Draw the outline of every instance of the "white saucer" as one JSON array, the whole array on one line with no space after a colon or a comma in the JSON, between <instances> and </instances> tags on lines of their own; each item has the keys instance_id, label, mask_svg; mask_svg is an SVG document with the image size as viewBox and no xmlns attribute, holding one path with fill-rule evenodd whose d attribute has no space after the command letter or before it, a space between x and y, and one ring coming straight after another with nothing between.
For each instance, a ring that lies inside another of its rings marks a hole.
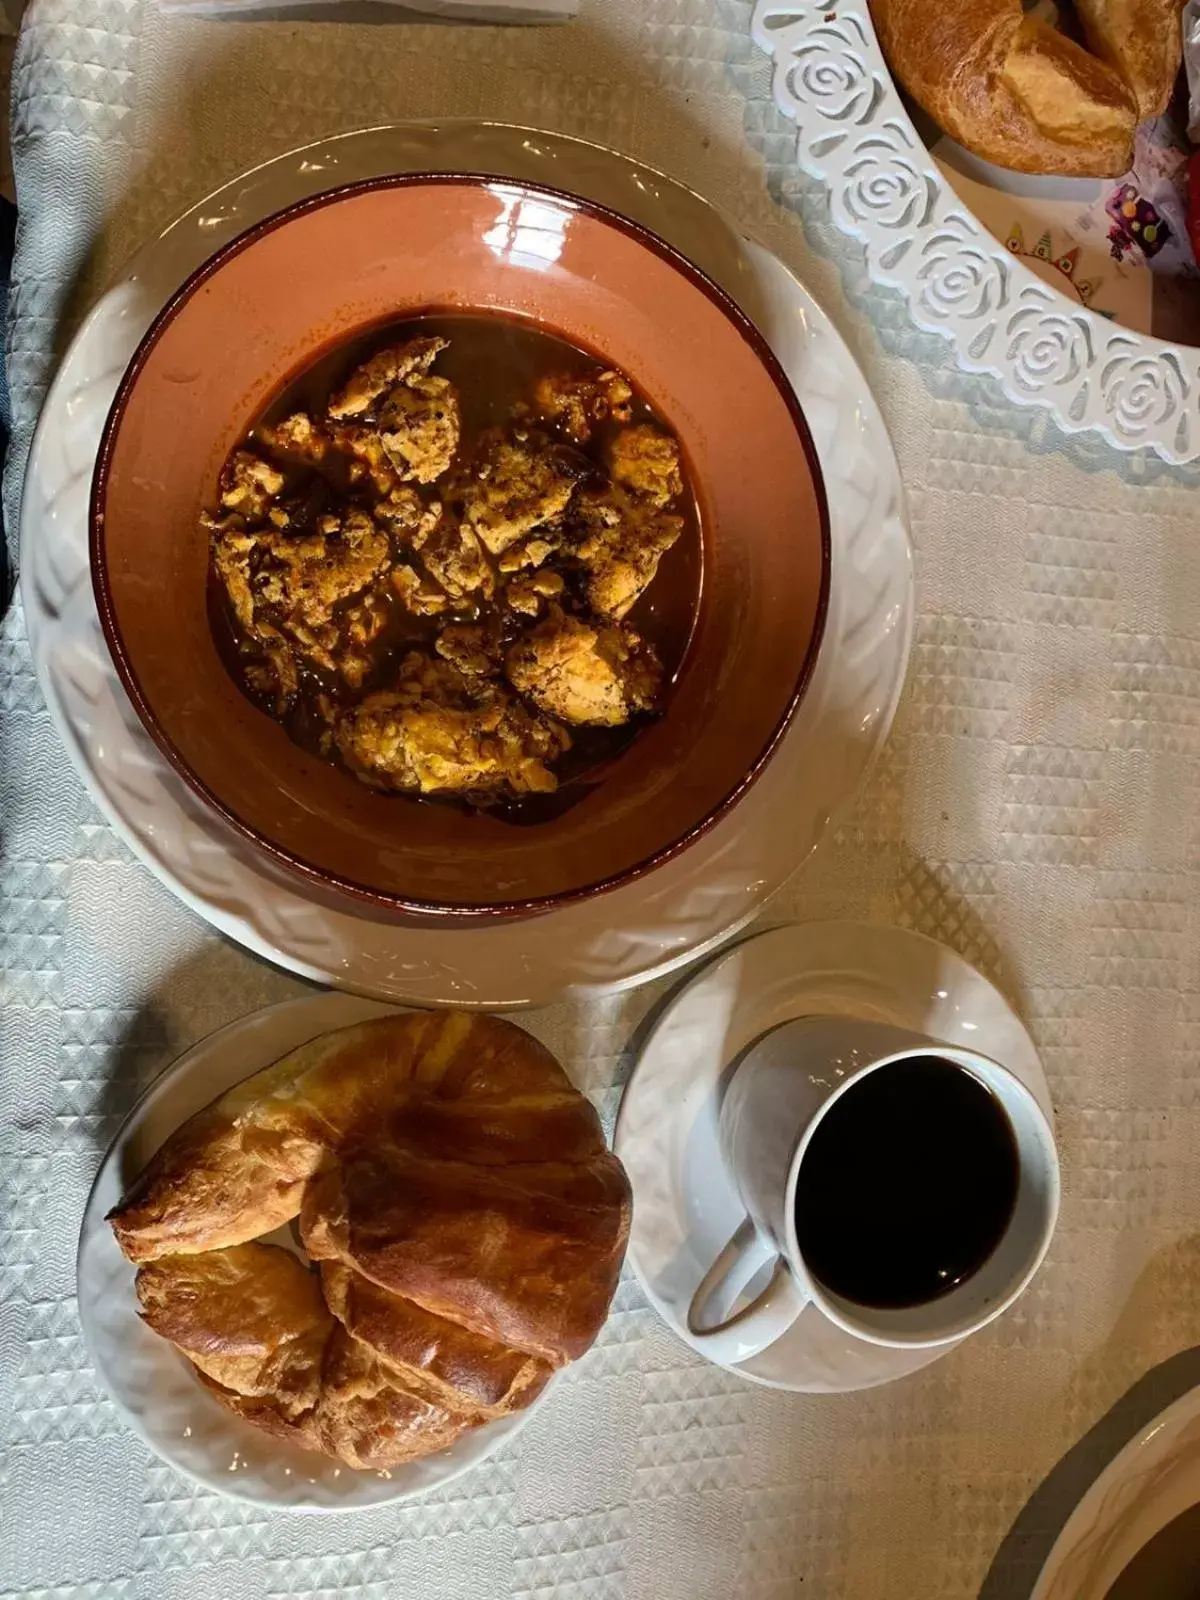
<instances>
[{"instance_id":1,"label":"white saucer","mask_svg":"<svg viewBox=\"0 0 1200 1600\"><path fill-rule=\"evenodd\" d=\"M551 1392L548 1388L525 1410L471 1432L442 1453L384 1472L354 1471L322 1456L272 1438L228 1412L203 1389L182 1356L140 1321L134 1291L135 1270L121 1253L104 1218L155 1151L179 1125L228 1088L320 1034L385 1014L394 1008L347 995L325 994L282 1003L256 1012L207 1037L172 1064L143 1095L118 1132L99 1169L84 1212L77 1257L77 1298L81 1325L94 1370L127 1423L157 1455L182 1474L219 1493L274 1509L305 1512L354 1511L406 1499L447 1483L481 1461L515 1433Z\"/></svg>"},{"instance_id":2,"label":"white saucer","mask_svg":"<svg viewBox=\"0 0 1200 1600\"><path fill-rule=\"evenodd\" d=\"M1103 1600L1137 1553L1175 1518L1200 1503L1200 1388L1193 1388L1164 1411L1120 1451L1088 1489L1063 1528L1032 1591L1031 1600Z\"/></svg>"},{"instance_id":3,"label":"white saucer","mask_svg":"<svg viewBox=\"0 0 1200 1600\"><path fill-rule=\"evenodd\" d=\"M687 1308L702 1277L745 1215L722 1158L716 1132L723 1072L752 1042L782 1022L806 1015L851 1015L885 1021L983 1052L1005 1066L1029 1088L1048 1117L1053 1113L1045 1075L1026 1029L1000 993L956 953L919 934L900 929L837 921L784 926L753 936L716 960L680 992L663 1013L644 1045L620 1108L613 1145L633 1185L634 1207L628 1259L650 1301L679 1336L696 1348L687 1328ZM787 1333L765 1351L728 1369L760 1384L800 1392L844 1392L877 1386L926 1366L955 1345L919 1350L881 1348L842 1331L810 1305Z\"/></svg>"},{"instance_id":4,"label":"white saucer","mask_svg":"<svg viewBox=\"0 0 1200 1600\"><path fill-rule=\"evenodd\" d=\"M22 596L39 679L60 735L96 801L130 848L182 900L228 936L298 974L383 999L492 1008L537 1004L634 986L700 955L747 923L805 859L834 815L849 801L886 735L904 679L912 620L911 559L902 489L891 444L862 374L821 309L775 257L737 235L722 216L689 191L628 159L567 138L478 123L374 130L327 140L269 163L218 191L151 243L89 316L68 353L44 407L29 463L22 508ZM734 811L691 849L638 883L546 916L493 927L442 930L385 920L342 898L316 902L305 887L261 858L204 808L161 759L122 692L100 633L88 571L87 498L100 432L119 378L144 329L177 283L228 237L305 194L378 172L461 168L529 178L584 193L648 224L704 267L743 304L775 348L806 410L824 469L832 515L833 574L825 643L806 700L766 773Z\"/></svg>"}]
</instances>

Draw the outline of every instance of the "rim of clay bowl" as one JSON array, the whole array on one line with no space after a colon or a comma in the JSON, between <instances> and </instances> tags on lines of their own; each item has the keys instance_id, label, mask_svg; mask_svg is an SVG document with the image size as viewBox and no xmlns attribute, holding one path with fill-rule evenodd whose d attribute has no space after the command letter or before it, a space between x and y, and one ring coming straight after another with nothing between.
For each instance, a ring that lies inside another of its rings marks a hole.
<instances>
[{"instance_id":1,"label":"rim of clay bowl","mask_svg":"<svg viewBox=\"0 0 1200 1600\"><path fill-rule=\"evenodd\" d=\"M89 552L93 587L103 634L123 687L148 734L175 772L235 831L281 866L328 891L332 889L394 912L442 920L506 918L542 913L632 883L685 851L733 809L764 770L791 723L809 686L825 631L831 583L831 532L824 478L807 420L782 366L759 329L731 297L689 259L649 229L610 208L569 191L494 174L466 171L394 174L348 183L303 199L250 226L201 264L169 298L142 338L120 382L104 426L89 498ZM821 575L811 636L796 682L779 719L755 760L728 793L684 834L621 871L559 892L524 899L490 903L422 900L389 892L318 866L273 841L234 812L190 767L163 729L142 691L118 623L109 579L104 530L104 509L113 450L132 392L159 339L199 289L230 260L294 219L363 193L411 187L493 186L497 184L574 209L632 238L668 264L718 308L749 347L780 393L804 452L817 503L821 554Z\"/></svg>"}]
</instances>

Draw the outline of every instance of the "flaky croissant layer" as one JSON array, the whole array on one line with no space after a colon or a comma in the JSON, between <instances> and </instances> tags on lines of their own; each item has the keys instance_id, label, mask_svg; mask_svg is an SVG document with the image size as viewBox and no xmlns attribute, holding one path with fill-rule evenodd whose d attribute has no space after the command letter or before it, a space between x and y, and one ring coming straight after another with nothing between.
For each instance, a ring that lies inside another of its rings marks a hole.
<instances>
[{"instance_id":1,"label":"flaky croissant layer","mask_svg":"<svg viewBox=\"0 0 1200 1600\"><path fill-rule=\"evenodd\" d=\"M1166 108L1182 58L1182 0L1074 0L1086 47L1012 0L870 0L870 12L886 59L897 80L945 132L975 154L999 166L1030 173L1095 178L1118 176L1130 169L1136 124Z\"/></svg>"},{"instance_id":2,"label":"flaky croissant layer","mask_svg":"<svg viewBox=\"0 0 1200 1600\"><path fill-rule=\"evenodd\" d=\"M209 1390L230 1409L268 1431L362 1468L394 1465L451 1444L463 1431L531 1403L557 1368L587 1350L603 1323L617 1282L629 1228L630 1194L625 1172L605 1144L598 1117L549 1052L526 1032L496 1017L451 1013L387 1017L315 1039L211 1103L168 1139L109 1218L121 1248L139 1267L137 1290L144 1320L188 1356ZM304 1244L321 1275L287 1251L256 1240L298 1216Z\"/></svg>"}]
</instances>

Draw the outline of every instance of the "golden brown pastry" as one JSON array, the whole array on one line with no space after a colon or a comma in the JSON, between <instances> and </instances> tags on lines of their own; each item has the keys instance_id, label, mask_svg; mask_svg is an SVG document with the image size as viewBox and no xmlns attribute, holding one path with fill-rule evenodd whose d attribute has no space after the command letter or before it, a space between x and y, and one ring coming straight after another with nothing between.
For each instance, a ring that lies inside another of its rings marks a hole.
<instances>
[{"instance_id":1,"label":"golden brown pastry","mask_svg":"<svg viewBox=\"0 0 1200 1600\"><path fill-rule=\"evenodd\" d=\"M1128 85L1136 102L1138 120L1160 114L1168 104L1182 60L1182 15L1184 0L1075 0L1075 7L1091 50L1115 69Z\"/></svg>"},{"instance_id":2,"label":"golden brown pastry","mask_svg":"<svg viewBox=\"0 0 1200 1600\"><path fill-rule=\"evenodd\" d=\"M372 1134L396 1111L408 1116L413 1140L437 1139L447 1118L478 1115L482 1132L473 1159L486 1160L491 1133L562 1152L561 1140L572 1130L572 1160L606 1151L597 1117L548 1051L522 1029L495 1017L458 1013L411 1013L366 1023L317 1038L235 1087L185 1123L157 1153L109 1218L124 1254L136 1263L167 1254L216 1249L254 1239L298 1215L305 1187L324 1159L361 1131Z\"/></svg>"},{"instance_id":3,"label":"golden brown pastry","mask_svg":"<svg viewBox=\"0 0 1200 1600\"><path fill-rule=\"evenodd\" d=\"M315 1260L340 1260L384 1288L485 1337L525 1350L556 1367L583 1354L594 1340L615 1290L629 1225L626 1180L618 1165L607 1155L585 1165L548 1162L485 1167L425 1158L383 1143L348 1155L321 1175L310 1188L300 1220L305 1247Z\"/></svg>"},{"instance_id":4,"label":"golden brown pastry","mask_svg":"<svg viewBox=\"0 0 1200 1600\"><path fill-rule=\"evenodd\" d=\"M450 1411L437 1397L414 1386L338 1325L330 1340L315 1423L322 1450L359 1469L386 1469L446 1449L483 1418L472 1410Z\"/></svg>"},{"instance_id":5,"label":"golden brown pastry","mask_svg":"<svg viewBox=\"0 0 1200 1600\"><path fill-rule=\"evenodd\" d=\"M539 1394L555 1370L550 1363L482 1337L455 1323L427 1312L413 1302L392 1294L341 1264L323 1262L320 1275L327 1305L347 1331L395 1372L408 1374L413 1384L441 1398L446 1405L491 1419L525 1407Z\"/></svg>"},{"instance_id":6,"label":"golden brown pastry","mask_svg":"<svg viewBox=\"0 0 1200 1600\"><path fill-rule=\"evenodd\" d=\"M1118 176L1129 168L1138 113L1133 93L1119 72L1040 19L1024 14L1020 0L944 0L932 5L925 0L870 0L871 14L887 61L901 84L946 133L980 157L1006 168L1035 173L1093 177ZM1114 10L1117 0L1097 0L1097 6Z\"/></svg>"},{"instance_id":7,"label":"golden brown pastry","mask_svg":"<svg viewBox=\"0 0 1200 1600\"><path fill-rule=\"evenodd\" d=\"M252 1243L218 1251L162 1258L139 1269L136 1286L144 1320L190 1359L206 1389L227 1409L270 1434L300 1447L327 1452L355 1467L387 1468L446 1446L482 1418L472 1398L444 1384L437 1392L415 1372L397 1372L337 1323L325 1303L317 1275L292 1254L275 1246Z\"/></svg>"},{"instance_id":8,"label":"golden brown pastry","mask_svg":"<svg viewBox=\"0 0 1200 1600\"><path fill-rule=\"evenodd\" d=\"M137 1263L163 1255L217 1249L247 1241L270 1231L298 1214L304 1187L326 1154L356 1123L393 1100L402 1085L407 1090L412 1041L406 1034L400 1041L376 1023L316 1038L235 1087L191 1118L162 1146L108 1218L125 1256Z\"/></svg>"},{"instance_id":9,"label":"golden brown pastry","mask_svg":"<svg viewBox=\"0 0 1200 1600\"><path fill-rule=\"evenodd\" d=\"M320 1395L322 1367L334 1320L324 1300L318 1276L293 1255L277 1246L250 1243L202 1254L167 1256L140 1268L135 1283L141 1314L147 1325L181 1350L225 1404L272 1433L308 1447L318 1447L311 1420Z\"/></svg>"},{"instance_id":10,"label":"golden brown pastry","mask_svg":"<svg viewBox=\"0 0 1200 1600\"><path fill-rule=\"evenodd\" d=\"M447 1446L462 1432L530 1404L555 1370L590 1347L606 1316L625 1250L630 1210L628 1179L606 1146L595 1112L544 1047L511 1023L484 1016L412 1014L350 1028L308 1044L204 1109L166 1143L110 1218L122 1250L140 1265L136 1288L146 1322L185 1353L218 1401L260 1428L358 1467L388 1467ZM321 1262L320 1278L290 1253L252 1239L298 1214L309 1255Z\"/></svg>"}]
</instances>

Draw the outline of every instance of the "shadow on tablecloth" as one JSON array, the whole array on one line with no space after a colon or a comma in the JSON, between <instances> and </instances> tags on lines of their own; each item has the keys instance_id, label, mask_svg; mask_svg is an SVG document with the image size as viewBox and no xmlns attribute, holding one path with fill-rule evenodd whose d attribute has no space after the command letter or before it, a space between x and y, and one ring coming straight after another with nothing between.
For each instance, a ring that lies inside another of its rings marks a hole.
<instances>
[{"instance_id":1,"label":"shadow on tablecloth","mask_svg":"<svg viewBox=\"0 0 1200 1600\"><path fill-rule=\"evenodd\" d=\"M1027 1600L1057 1537L1085 1492L1118 1452L1168 1406L1200 1382L1200 1346L1178 1353L1150 1370L1120 1398L1059 1462L1029 1499L999 1547L979 1593L979 1600Z\"/></svg>"},{"instance_id":2,"label":"shadow on tablecloth","mask_svg":"<svg viewBox=\"0 0 1200 1600\"><path fill-rule=\"evenodd\" d=\"M17 219L16 205L0 195L0 329L7 326L10 277L15 243ZM5 363L0 359L0 467L6 454L11 426L11 410ZM0 615L4 611L11 594L13 578L6 561L6 540L4 536L2 510L0 510Z\"/></svg>"}]
</instances>

